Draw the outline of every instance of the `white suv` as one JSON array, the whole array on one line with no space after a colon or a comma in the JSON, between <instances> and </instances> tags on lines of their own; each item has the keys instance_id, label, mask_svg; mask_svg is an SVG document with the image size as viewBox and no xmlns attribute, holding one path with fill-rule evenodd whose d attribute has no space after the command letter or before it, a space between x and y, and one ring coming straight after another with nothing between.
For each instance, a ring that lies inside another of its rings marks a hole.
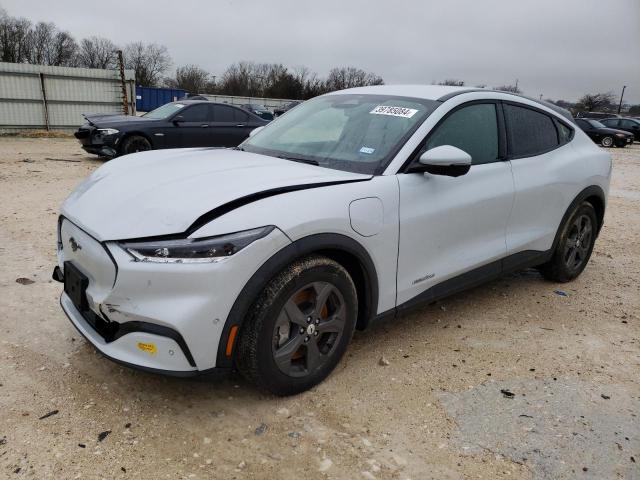
<instances>
[{"instance_id":1,"label":"white suv","mask_svg":"<svg viewBox=\"0 0 640 480\"><path fill-rule=\"evenodd\" d=\"M258 385L282 396L305 390L326 378L344 354L355 328L364 329L374 320L389 317L520 268L537 267L548 280L570 281L584 270L603 222L611 170L611 157L600 149L563 113L546 104L507 93L440 86L378 86L346 90L318 97L293 109L233 149L188 149L144 152L112 160L94 172L64 201L59 222L58 264L53 277L65 283L60 304L77 329L105 356L124 364L160 373L188 375L235 367Z\"/></svg>"}]
</instances>

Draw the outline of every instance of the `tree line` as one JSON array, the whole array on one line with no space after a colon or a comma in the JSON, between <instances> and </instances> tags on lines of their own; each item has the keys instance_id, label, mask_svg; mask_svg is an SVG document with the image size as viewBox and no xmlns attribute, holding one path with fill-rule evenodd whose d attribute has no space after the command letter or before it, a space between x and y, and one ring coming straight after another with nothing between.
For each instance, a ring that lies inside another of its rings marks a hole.
<instances>
[{"instance_id":1,"label":"tree line","mask_svg":"<svg viewBox=\"0 0 640 480\"><path fill-rule=\"evenodd\" d=\"M384 84L382 77L355 67L338 67L331 70L325 79L305 67L288 68L282 64L239 62L232 64L218 78L196 65L179 66L172 77L166 75L173 63L166 47L155 43L133 42L120 47L107 38L93 36L77 41L69 32L61 30L53 23L41 22L34 24L29 19L11 17L0 7L0 61L5 62L105 69L117 69L117 51L122 50L125 68L134 70L136 84L146 86L164 86L183 89L191 93L206 93L228 95L299 99L307 99L331 91L352 87Z\"/></svg>"},{"instance_id":2,"label":"tree line","mask_svg":"<svg viewBox=\"0 0 640 480\"><path fill-rule=\"evenodd\" d=\"M617 101L617 96L612 92L606 92L602 93L588 93L581 96L577 102L572 102L560 99L556 100L545 98L545 101L569 110L573 113L582 112L599 112L616 113L619 105ZM493 90L519 94L523 93L516 83L492 87ZM451 78L436 82L432 82L433 84L455 86L465 86L465 81ZM623 103L621 110L631 115L640 115L640 105L631 105ZM477 88L486 88L486 84L474 86Z\"/></svg>"}]
</instances>

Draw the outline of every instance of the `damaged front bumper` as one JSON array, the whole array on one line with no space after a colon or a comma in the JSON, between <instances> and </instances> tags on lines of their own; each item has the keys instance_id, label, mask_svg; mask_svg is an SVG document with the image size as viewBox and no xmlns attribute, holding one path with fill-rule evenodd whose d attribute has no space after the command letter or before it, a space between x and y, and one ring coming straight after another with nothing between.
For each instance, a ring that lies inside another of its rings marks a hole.
<instances>
[{"instance_id":1,"label":"damaged front bumper","mask_svg":"<svg viewBox=\"0 0 640 480\"><path fill-rule=\"evenodd\" d=\"M106 157L116 157L118 150L118 146L121 135L120 133L108 135L100 134L99 129L91 125L86 124L79 128L74 134L74 135L81 145L82 148L88 153Z\"/></svg>"},{"instance_id":2,"label":"damaged front bumper","mask_svg":"<svg viewBox=\"0 0 640 480\"><path fill-rule=\"evenodd\" d=\"M218 370L216 363L220 341L226 320L236 298L256 268L268 258L269 252L283 247L291 241L277 229L251 246L215 263L179 264L137 261L116 242L100 242L70 221L63 218L60 223L59 236L58 265L54 271L54 279L63 282L65 286L60 302L64 311L78 331L104 355L121 364L153 372L181 376L193 376Z\"/></svg>"}]
</instances>

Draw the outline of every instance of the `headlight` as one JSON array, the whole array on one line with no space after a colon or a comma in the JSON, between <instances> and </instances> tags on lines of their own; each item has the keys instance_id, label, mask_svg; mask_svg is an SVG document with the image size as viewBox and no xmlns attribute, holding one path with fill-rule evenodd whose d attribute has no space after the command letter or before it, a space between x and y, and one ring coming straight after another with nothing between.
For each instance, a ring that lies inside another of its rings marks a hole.
<instances>
[{"instance_id":1,"label":"headlight","mask_svg":"<svg viewBox=\"0 0 640 480\"><path fill-rule=\"evenodd\" d=\"M110 128L105 128L103 129L97 129L97 133L104 136L111 135L113 135L119 133L119 130Z\"/></svg>"},{"instance_id":2,"label":"headlight","mask_svg":"<svg viewBox=\"0 0 640 480\"><path fill-rule=\"evenodd\" d=\"M209 263L218 261L222 258L231 256L257 240L264 237L274 230L275 226L267 226L244 231L201 239L185 239L143 242L125 242L120 245L138 261L162 263Z\"/></svg>"}]
</instances>

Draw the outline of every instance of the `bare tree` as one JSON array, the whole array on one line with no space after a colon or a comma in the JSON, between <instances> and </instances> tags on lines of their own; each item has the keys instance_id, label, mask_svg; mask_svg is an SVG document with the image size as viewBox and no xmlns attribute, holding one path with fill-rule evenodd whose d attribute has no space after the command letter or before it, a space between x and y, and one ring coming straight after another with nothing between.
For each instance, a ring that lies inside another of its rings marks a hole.
<instances>
[{"instance_id":1,"label":"bare tree","mask_svg":"<svg viewBox=\"0 0 640 480\"><path fill-rule=\"evenodd\" d=\"M8 16L3 9L0 13L0 61L6 62L21 63L29 60L30 38L31 22L24 18L15 18Z\"/></svg>"},{"instance_id":2,"label":"bare tree","mask_svg":"<svg viewBox=\"0 0 640 480\"><path fill-rule=\"evenodd\" d=\"M100 37L92 36L81 41L78 52L77 61L78 66L89 68L108 69L115 68L115 52L118 48L111 40Z\"/></svg>"},{"instance_id":3,"label":"bare tree","mask_svg":"<svg viewBox=\"0 0 640 480\"><path fill-rule=\"evenodd\" d=\"M615 102L615 96L611 91L606 93L586 94L577 101L576 107L581 110L585 110L590 112L596 110L613 110Z\"/></svg>"},{"instance_id":4,"label":"bare tree","mask_svg":"<svg viewBox=\"0 0 640 480\"><path fill-rule=\"evenodd\" d=\"M353 67L339 67L331 70L327 79L325 85L327 91L332 91L356 87L372 85L380 85L384 84L383 78L373 73L369 73L361 69Z\"/></svg>"},{"instance_id":5,"label":"bare tree","mask_svg":"<svg viewBox=\"0 0 640 480\"><path fill-rule=\"evenodd\" d=\"M29 56L28 61L34 64L62 66L73 66L76 62L77 45L75 41L68 32L58 31L53 23L39 22L30 32Z\"/></svg>"},{"instance_id":6,"label":"bare tree","mask_svg":"<svg viewBox=\"0 0 640 480\"><path fill-rule=\"evenodd\" d=\"M67 31L58 31L55 35L49 52L51 65L64 66L77 66L77 56L78 46L74 38Z\"/></svg>"},{"instance_id":7,"label":"bare tree","mask_svg":"<svg viewBox=\"0 0 640 480\"><path fill-rule=\"evenodd\" d=\"M165 46L156 44L145 44L142 42L136 42L127 45L124 50L124 55L125 67L135 71L135 77L137 85L150 86L157 86L160 82L162 76L171 65L171 59Z\"/></svg>"},{"instance_id":8,"label":"bare tree","mask_svg":"<svg viewBox=\"0 0 640 480\"><path fill-rule=\"evenodd\" d=\"M456 86L461 87L465 85L465 82L461 80L453 79L446 79L442 81L437 83L437 85L448 86Z\"/></svg>"},{"instance_id":9,"label":"bare tree","mask_svg":"<svg viewBox=\"0 0 640 480\"><path fill-rule=\"evenodd\" d=\"M502 86L493 87L494 90L500 91L517 94L521 94L522 90L516 85L500 85Z\"/></svg>"},{"instance_id":10,"label":"bare tree","mask_svg":"<svg viewBox=\"0 0 640 480\"><path fill-rule=\"evenodd\" d=\"M629 115L640 115L640 104L636 105L631 105L628 111Z\"/></svg>"},{"instance_id":11,"label":"bare tree","mask_svg":"<svg viewBox=\"0 0 640 480\"><path fill-rule=\"evenodd\" d=\"M165 79L165 83L168 87L182 89L193 94L205 92L208 87L210 82L209 80L210 74L205 70L195 65L187 65L177 68L175 77Z\"/></svg>"}]
</instances>

